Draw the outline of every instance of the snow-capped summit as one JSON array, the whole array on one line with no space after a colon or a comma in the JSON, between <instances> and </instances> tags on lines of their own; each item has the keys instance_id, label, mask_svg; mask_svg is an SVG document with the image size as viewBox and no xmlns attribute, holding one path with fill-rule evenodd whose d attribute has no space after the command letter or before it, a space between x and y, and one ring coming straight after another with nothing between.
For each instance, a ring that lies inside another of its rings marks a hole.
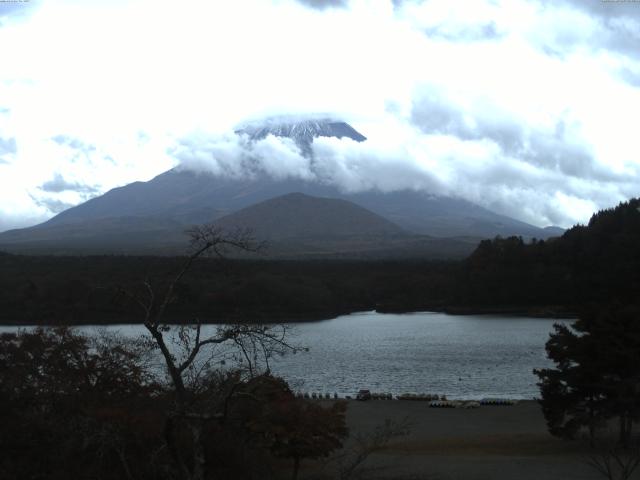
<instances>
[{"instance_id":1,"label":"snow-capped summit","mask_svg":"<svg viewBox=\"0 0 640 480\"><path fill-rule=\"evenodd\" d=\"M265 138L270 134L279 137L292 138L306 156L312 154L311 145L314 138L321 137L334 137L341 138L346 137L359 142L366 140L366 137L361 134L348 124L344 122L326 118L322 119L295 119L284 117L278 117L265 120L261 122L247 124L235 131L238 133L243 133L248 135L251 140L259 140Z\"/></svg>"}]
</instances>

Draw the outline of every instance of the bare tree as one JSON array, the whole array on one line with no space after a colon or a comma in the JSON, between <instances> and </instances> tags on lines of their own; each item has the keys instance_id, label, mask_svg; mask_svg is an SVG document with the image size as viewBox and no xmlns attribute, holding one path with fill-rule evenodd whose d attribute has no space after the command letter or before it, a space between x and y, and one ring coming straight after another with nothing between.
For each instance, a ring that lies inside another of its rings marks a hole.
<instances>
[{"instance_id":1,"label":"bare tree","mask_svg":"<svg viewBox=\"0 0 640 480\"><path fill-rule=\"evenodd\" d=\"M219 364L230 358L244 366L243 372L250 376L256 375L262 368L269 372L269 359L275 354L282 354L295 349L286 341L287 330L285 326L238 324L219 327L205 334L200 321L196 319L192 325L171 325L165 318L166 309L176 298L176 287L200 256L214 255L222 259L230 250L253 252L260 251L263 246L255 242L249 231L243 230L228 233L213 225L204 225L189 229L190 243L189 253L177 273L160 292L148 280L143 283L143 294L139 295L123 292L138 304L144 313L143 323L162 355L171 384L173 395L173 408L167 413L164 435L167 447L178 467L182 479L200 480L205 478L206 462L203 434L207 422L224 420L229 398L236 393L235 386L240 383L242 375L230 372L226 382L216 382L226 388L207 392L208 396L204 400L200 394L211 385L210 379L214 360ZM190 433L191 447L190 462L185 461L176 441L178 422Z\"/></svg>"},{"instance_id":2,"label":"bare tree","mask_svg":"<svg viewBox=\"0 0 640 480\"><path fill-rule=\"evenodd\" d=\"M629 480L640 465L640 446L637 445L629 448L603 448L597 453L590 454L585 462L603 477L609 480Z\"/></svg>"}]
</instances>

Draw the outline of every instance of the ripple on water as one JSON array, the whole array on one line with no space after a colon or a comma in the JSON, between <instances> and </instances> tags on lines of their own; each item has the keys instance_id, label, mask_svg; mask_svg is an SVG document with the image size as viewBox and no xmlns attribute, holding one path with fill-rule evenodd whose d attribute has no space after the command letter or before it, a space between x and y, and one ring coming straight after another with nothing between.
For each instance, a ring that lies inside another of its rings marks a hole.
<instances>
[{"instance_id":1,"label":"ripple on water","mask_svg":"<svg viewBox=\"0 0 640 480\"><path fill-rule=\"evenodd\" d=\"M276 359L272 369L306 391L327 391L350 395L361 388L398 393L440 393L455 398L481 398L487 396L506 396L514 398L532 398L539 395L532 369L551 365L545 356L544 345L556 320L533 318L514 318L490 316L452 316L438 313L394 314L359 313L312 324L295 324L296 341L311 347L308 353Z\"/></svg>"},{"instance_id":2,"label":"ripple on water","mask_svg":"<svg viewBox=\"0 0 640 480\"><path fill-rule=\"evenodd\" d=\"M438 313L386 314L367 312L348 315L325 321L293 324L293 343L309 347L309 351L277 358L272 361L272 371L287 379L295 389L311 392L338 392L341 396L352 395L361 388L368 388L374 391L395 393L436 393L462 399L478 399L484 397L504 397L528 399L538 396L537 379L531 371L535 368L542 368L552 365L545 357L544 346L554 323L570 323L566 320L479 315L475 316L454 316ZM106 329L117 330L128 336L137 336L145 331L141 325L116 325ZM18 327L0 327L0 331L13 331ZM89 334L95 327L81 327ZM210 330L216 326L205 326Z\"/></svg>"}]
</instances>

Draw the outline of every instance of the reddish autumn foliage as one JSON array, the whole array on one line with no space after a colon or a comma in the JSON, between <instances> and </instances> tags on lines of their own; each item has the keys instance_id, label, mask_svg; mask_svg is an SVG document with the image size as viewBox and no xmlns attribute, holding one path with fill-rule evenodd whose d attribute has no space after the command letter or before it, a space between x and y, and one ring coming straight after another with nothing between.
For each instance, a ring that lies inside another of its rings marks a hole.
<instances>
[{"instance_id":1,"label":"reddish autumn foliage","mask_svg":"<svg viewBox=\"0 0 640 480\"><path fill-rule=\"evenodd\" d=\"M67 328L25 331L0 335L0 452L0 479L44 478L53 479L73 478L114 479L179 478L183 476L169 448L166 426L174 405L170 387L156 382L145 364L145 345L105 336L87 337ZM266 374L247 379L238 372L214 372L199 384L199 390L188 390L189 411L201 415L206 473L205 478L269 478L282 468L273 459L292 459L296 473L301 460L324 456L341 447L347 432L345 421L346 404L338 403L326 408L318 404L296 399L284 380ZM189 430L190 420L174 417L172 447L177 455L187 460L193 445ZM193 467L186 461L187 475Z\"/></svg>"}]
</instances>

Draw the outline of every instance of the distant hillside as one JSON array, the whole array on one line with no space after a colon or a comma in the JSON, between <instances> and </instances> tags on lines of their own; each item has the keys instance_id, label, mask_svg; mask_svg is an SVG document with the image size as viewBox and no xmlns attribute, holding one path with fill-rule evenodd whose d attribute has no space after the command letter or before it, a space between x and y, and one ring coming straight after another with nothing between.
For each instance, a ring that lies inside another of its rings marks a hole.
<instances>
[{"instance_id":1,"label":"distant hillside","mask_svg":"<svg viewBox=\"0 0 640 480\"><path fill-rule=\"evenodd\" d=\"M388 220L346 200L314 197L299 193L292 193L264 201L218 219L215 223L228 230L249 229L258 241L268 240L268 248L261 254L261 258L284 259L404 259L415 258L438 259L462 259L471 253L481 239L473 237L439 238L410 234ZM52 222L31 228L10 231L0 234L0 249L25 254L83 255L112 253L124 254L178 255L184 252L188 241L185 231L190 224L176 219L150 216L123 216L60 222ZM231 256L254 257L256 255L236 252Z\"/></svg>"},{"instance_id":2,"label":"distant hillside","mask_svg":"<svg viewBox=\"0 0 640 480\"><path fill-rule=\"evenodd\" d=\"M556 228L544 229L493 212L465 200L431 195L425 192L406 190L391 192L370 191L346 193L332 186L296 179L275 180L268 177L252 179L236 179L177 169L172 169L147 182L137 182L115 189L61 213L37 227L46 228L55 224L75 223L92 219L122 216L160 217L173 220L187 226L193 224L206 223L254 204L293 192L299 192L313 196L344 199L370 210L410 232L439 237L467 236L489 238L499 235L503 236L518 235L531 238L546 238L559 235L564 230ZM3 238L0 233L0 244Z\"/></svg>"},{"instance_id":3,"label":"distant hillside","mask_svg":"<svg viewBox=\"0 0 640 480\"><path fill-rule=\"evenodd\" d=\"M165 244L173 240L174 254L185 241L182 231L192 225L210 222L257 203L293 192L299 192L313 196L346 200L369 210L411 233L433 237L445 238L462 237L469 239L491 238L497 235L503 236L518 235L529 238L545 238L559 234L557 230L539 228L492 212L464 200L435 196L416 191L343 193L334 187L295 179L275 180L266 177L246 180L217 177L209 174L173 169L158 176L148 182L137 182L115 189L61 213L48 221L34 227L0 233L0 249L25 252L65 250L66 237L74 237L74 252L105 252L104 248L94 249L95 237L102 238L103 225L109 225L110 236L117 235L112 227L119 222L126 226L121 232L119 244L126 244L130 239L152 237L147 246L151 253L162 253ZM75 225L74 229L86 230L88 237L83 249L77 232L66 236L65 227ZM157 229L161 224L167 227L163 233ZM136 245L135 253L145 253Z\"/></svg>"},{"instance_id":4,"label":"distant hillside","mask_svg":"<svg viewBox=\"0 0 640 480\"><path fill-rule=\"evenodd\" d=\"M292 193L261 202L219 219L215 223L226 230L249 229L257 239L266 240L268 247L264 253L264 258L311 259L315 258L350 259L399 259L418 258L441 259L462 259L471 253L480 239L476 238L452 238L442 239L408 233L388 220L346 200L314 197L300 193Z\"/></svg>"},{"instance_id":5,"label":"distant hillside","mask_svg":"<svg viewBox=\"0 0 640 480\"><path fill-rule=\"evenodd\" d=\"M178 254L183 251L187 241L184 231L184 225L174 220L150 217L123 216L92 219L66 224L55 224L8 231L0 234L0 249L23 254L41 254L45 253L70 255L79 254L130 253L147 254Z\"/></svg>"},{"instance_id":6,"label":"distant hillside","mask_svg":"<svg viewBox=\"0 0 640 480\"><path fill-rule=\"evenodd\" d=\"M403 236L407 234L400 227L362 207L341 199L324 198L314 197L300 193L290 193L253 205L221 218L214 223L226 229L245 228L251 229L256 237L271 240L277 240L301 238L326 238L364 236Z\"/></svg>"}]
</instances>

